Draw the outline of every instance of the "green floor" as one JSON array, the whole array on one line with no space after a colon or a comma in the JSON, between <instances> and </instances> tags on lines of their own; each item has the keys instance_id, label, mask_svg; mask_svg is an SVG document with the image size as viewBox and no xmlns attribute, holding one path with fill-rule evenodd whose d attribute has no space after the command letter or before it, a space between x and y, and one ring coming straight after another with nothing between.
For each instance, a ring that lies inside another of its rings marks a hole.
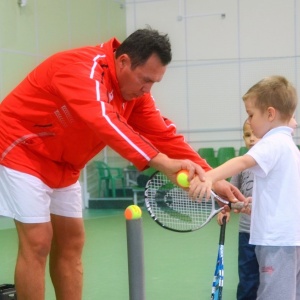
<instances>
[{"instance_id":1,"label":"green floor","mask_svg":"<svg viewBox=\"0 0 300 300\"><path fill-rule=\"evenodd\" d=\"M145 211L143 217L144 250L145 266L146 300L201 300L210 299L211 286L217 253L219 229L215 219L202 229L192 233L177 233L166 230L155 224ZM123 215L123 210L86 210L84 213L86 233L86 241L83 258L84 268L84 285L83 300L129 300L128 283L126 225ZM238 216L234 214L227 228L225 246L225 272L223 300L234 300L237 281L237 242ZM6 218L0 217L0 284L13 282L13 273L17 246L16 233L12 221ZM46 280L46 300L55 300L54 292L48 274Z\"/></svg>"}]
</instances>

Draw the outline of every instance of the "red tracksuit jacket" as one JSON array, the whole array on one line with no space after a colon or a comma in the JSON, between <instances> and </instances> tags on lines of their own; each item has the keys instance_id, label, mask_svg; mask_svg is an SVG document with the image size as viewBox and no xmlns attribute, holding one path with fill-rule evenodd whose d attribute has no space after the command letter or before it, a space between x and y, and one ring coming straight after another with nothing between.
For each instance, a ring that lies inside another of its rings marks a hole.
<instances>
[{"instance_id":1,"label":"red tracksuit jacket","mask_svg":"<svg viewBox=\"0 0 300 300\"><path fill-rule=\"evenodd\" d=\"M185 142L183 136L176 134L174 125L167 119L161 116L150 93L131 101L124 101L119 90L115 72L114 57L114 51L120 44L116 39L112 39L106 43L97 46L75 49L58 53L47 59L32 71L2 102L0 106L0 164L38 177L48 185L53 188L65 187L75 182L79 178L81 168L107 145L131 162L140 170L147 167L149 161L160 152L164 153L173 158L190 159L198 163L206 170L210 169L206 162Z\"/></svg>"}]
</instances>

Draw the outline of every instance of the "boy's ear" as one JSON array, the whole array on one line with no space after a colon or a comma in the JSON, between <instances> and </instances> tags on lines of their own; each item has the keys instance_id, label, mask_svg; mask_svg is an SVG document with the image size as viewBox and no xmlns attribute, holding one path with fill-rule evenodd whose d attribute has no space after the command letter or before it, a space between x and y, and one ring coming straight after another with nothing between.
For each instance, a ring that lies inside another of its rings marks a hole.
<instances>
[{"instance_id":1,"label":"boy's ear","mask_svg":"<svg viewBox=\"0 0 300 300\"><path fill-rule=\"evenodd\" d=\"M267 110L268 115L268 119L269 121L273 121L276 115L276 109L273 107L268 107Z\"/></svg>"}]
</instances>

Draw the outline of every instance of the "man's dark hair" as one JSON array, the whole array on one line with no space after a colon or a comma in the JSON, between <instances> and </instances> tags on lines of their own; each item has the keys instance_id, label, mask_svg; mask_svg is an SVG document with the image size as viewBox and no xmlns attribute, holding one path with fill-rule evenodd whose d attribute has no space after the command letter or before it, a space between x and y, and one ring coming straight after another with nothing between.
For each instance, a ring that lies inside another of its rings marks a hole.
<instances>
[{"instance_id":1,"label":"man's dark hair","mask_svg":"<svg viewBox=\"0 0 300 300\"><path fill-rule=\"evenodd\" d=\"M160 59L162 64L165 65L169 64L172 58L171 45L167 34L161 34L156 30L149 28L144 29L140 29L134 32L126 38L116 51L116 58L123 54L127 54L131 60L131 68L133 69L140 65L144 64L153 53L157 54Z\"/></svg>"}]
</instances>

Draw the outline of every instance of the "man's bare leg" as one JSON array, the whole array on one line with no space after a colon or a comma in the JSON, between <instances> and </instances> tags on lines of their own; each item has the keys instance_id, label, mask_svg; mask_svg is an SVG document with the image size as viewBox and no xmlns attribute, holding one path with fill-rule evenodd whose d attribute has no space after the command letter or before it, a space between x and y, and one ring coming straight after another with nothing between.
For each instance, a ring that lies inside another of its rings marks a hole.
<instances>
[{"instance_id":1,"label":"man's bare leg","mask_svg":"<svg viewBox=\"0 0 300 300\"><path fill-rule=\"evenodd\" d=\"M50 273L56 295L57 300L82 300L82 293L83 271L81 258L84 242L84 236L85 238L83 220L80 218L76 218L64 217L56 215L51 215L51 219L53 230L53 239L50 254Z\"/></svg>"},{"instance_id":2,"label":"man's bare leg","mask_svg":"<svg viewBox=\"0 0 300 300\"><path fill-rule=\"evenodd\" d=\"M41 300L45 299L45 268L48 254L50 250L52 237L52 227L50 223L31 224L27 224L15 221L19 239L19 246L15 272L15 282L17 294L19 300Z\"/></svg>"}]
</instances>

